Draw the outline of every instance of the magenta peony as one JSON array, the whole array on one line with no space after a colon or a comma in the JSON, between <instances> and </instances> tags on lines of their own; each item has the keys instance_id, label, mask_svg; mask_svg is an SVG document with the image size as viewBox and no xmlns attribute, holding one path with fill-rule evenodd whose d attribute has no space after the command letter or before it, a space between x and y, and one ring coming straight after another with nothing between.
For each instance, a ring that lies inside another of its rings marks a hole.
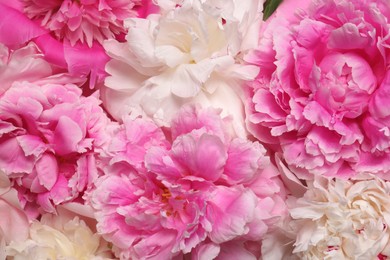
<instances>
[{"instance_id":1,"label":"magenta peony","mask_svg":"<svg viewBox=\"0 0 390 260\"><path fill-rule=\"evenodd\" d=\"M269 227L285 214L284 198L285 190L279 179L278 173L265 154L265 150L259 143L237 138L223 129L229 125L214 109L202 110L193 106L185 106L173 120L170 137L166 139L162 131L152 123L143 119L125 120L124 126L113 141L109 151L113 156L111 163L105 170L106 175L99 178L91 202L96 211L97 227L99 232L114 245L114 250L120 259L169 259L176 256L192 253L200 259L212 259L220 254L229 254L229 249L234 247L238 258L252 256L244 259L256 259L259 253L250 246L258 243Z\"/></svg>"},{"instance_id":2,"label":"magenta peony","mask_svg":"<svg viewBox=\"0 0 390 260\"><path fill-rule=\"evenodd\" d=\"M81 91L77 86L70 84L65 85L47 84L40 86L25 82L15 84L0 97L0 168L11 178L14 188L18 190L20 201L32 218L43 212L55 212L55 206L66 201L79 200L84 192L98 175L98 165L97 155L104 155L104 148L110 136L105 132L106 127L110 122L99 105L100 101L95 96L81 97Z\"/></svg>"},{"instance_id":3,"label":"magenta peony","mask_svg":"<svg viewBox=\"0 0 390 260\"><path fill-rule=\"evenodd\" d=\"M377 174L387 174L390 170L388 162L390 158L389 112L386 102L389 97L390 76L388 66L390 25L388 21L390 6L386 0L372 1L347 1L323 0L312 2L309 7L301 9L293 16L287 16L294 1L286 1L267 24L258 50L251 56L252 62L258 65L261 71L254 85L254 92L249 119L251 132L261 140L268 143L280 152L290 167L300 178L311 179L314 174L332 175L350 177L357 173L367 171ZM308 5L309 1L301 1L301 6Z\"/></svg>"},{"instance_id":4,"label":"magenta peony","mask_svg":"<svg viewBox=\"0 0 390 260\"><path fill-rule=\"evenodd\" d=\"M114 38L114 36L124 32L123 23L124 19L137 16L136 10L133 10L135 6L140 4L142 0L82 0L78 1L70 0L22 0L24 7L24 11L29 18L40 21L41 25L53 32L58 39L68 39L73 46L77 41L86 42L90 48L94 40L101 43L106 39Z\"/></svg>"}]
</instances>

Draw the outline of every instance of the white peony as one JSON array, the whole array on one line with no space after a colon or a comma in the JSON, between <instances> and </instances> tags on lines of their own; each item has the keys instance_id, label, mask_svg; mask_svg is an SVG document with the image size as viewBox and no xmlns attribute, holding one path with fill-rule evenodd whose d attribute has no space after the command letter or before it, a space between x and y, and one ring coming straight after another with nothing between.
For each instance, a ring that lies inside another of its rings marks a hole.
<instances>
[{"instance_id":1,"label":"white peony","mask_svg":"<svg viewBox=\"0 0 390 260\"><path fill-rule=\"evenodd\" d=\"M249 50L257 45L262 15L263 0L209 0L205 1L195 0L176 1L160 0L161 14L150 15L147 19L132 18L125 21L128 32L124 44L114 40L105 41L104 46L108 54L113 59L106 65L106 70L111 76L107 77L103 91L104 104L113 117L119 120L126 114L138 115L145 114L149 116L162 126L169 126L171 118L183 104L191 102L222 109L222 115L232 115L235 125L236 132L240 135L245 135L244 120L244 112L242 102L242 85L244 81L254 79L258 72L258 68L254 66L245 64L244 57Z\"/></svg>"},{"instance_id":2,"label":"white peony","mask_svg":"<svg viewBox=\"0 0 390 260\"><path fill-rule=\"evenodd\" d=\"M297 199L292 203L290 211L292 219L289 225L291 229L290 235L296 233L292 253L300 259L377 259L378 255L389 256L390 218L390 183L371 176L367 179L359 179L351 180L316 178L302 198Z\"/></svg>"},{"instance_id":3,"label":"white peony","mask_svg":"<svg viewBox=\"0 0 390 260\"><path fill-rule=\"evenodd\" d=\"M100 237L96 234L87 226L85 222L76 217L72 220L66 221L61 220L60 217L56 217L49 215L44 215L40 222L36 221L31 224L30 229L30 238L21 242L11 242L6 248L6 252L8 256L12 256L14 260L42 259L49 260L102 260L107 259L106 250L102 250L100 242Z\"/></svg>"}]
</instances>

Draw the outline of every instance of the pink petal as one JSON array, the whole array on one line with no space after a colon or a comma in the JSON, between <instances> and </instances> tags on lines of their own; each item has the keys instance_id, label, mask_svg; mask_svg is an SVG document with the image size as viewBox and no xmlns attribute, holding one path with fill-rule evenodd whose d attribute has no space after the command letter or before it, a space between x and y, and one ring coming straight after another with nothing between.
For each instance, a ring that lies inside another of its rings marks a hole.
<instances>
[{"instance_id":1,"label":"pink petal","mask_svg":"<svg viewBox=\"0 0 390 260\"><path fill-rule=\"evenodd\" d=\"M227 153L224 145L218 137L206 134L204 134L197 140L189 134L178 138L177 138L173 145L172 150L176 157L182 165L185 165L189 168L191 175L201 177L206 180L214 181L219 179L223 172L223 168L227 159Z\"/></svg>"},{"instance_id":2,"label":"pink petal","mask_svg":"<svg viewBox=\"0 0 390 260\"><path fill-rule=\"evenodd\" d=\"M0 169L4 171L6 174L19 173L30 173L34 166L34 158L30 156L30 157L25 156L24 152L20 146L16 138L13 138L2 142L0 149Z\"/></svg>"},{"instance_id":3,"label":"pink petal","mask_svg":"<svg viewBox=\"0 0 390 260\"><path fill-rule=\"evenodd\" d=\"M47 190L51 190L55 184L57 180L58 174L58 166L56 158L51 154L46 153L36 162L36 166L37 176L40 184L44 186Z\"/></svg>"},{"instance_id":4,"label":"pink petal","mask_svg":"<svg viewBox=\"0 0 390 260\"><path fill-rule=\"evenodd\" d=\"M90 87L93 88L96 82L101 82L107 75L105 71L105 65L109 59L102 46L98 43L94 43L90 49L86 44L77 43L76 45L72 46L66 42L64 44L64 53L65 59L68 65L69 72L75 75L84 76L88 76L90 73Z\"/></svg>"},{"instance_id":5,"label":"pink petal","mask_svg":"<svg viewBox=\"0 0 390 260\"><path fill-rule=\"evenodd\" d=\"M28 156L33 155L36 157L40 156L47 148L46 144L42 141L40 137L33 135L24 135L16 137L18 142L20 146L23 150L25 155Z\"/></svg>"},{"instance_id":6,"label":"pink petal","mask_svg":"<svg viewBox=\"0 0 390 260\"><path fill-rule=\"evenodd\" d=\"M58 177L57 181L53 187L50 192L50 197L56 205L57 205L71 198L70 195L69 191L68 182L66 178L62 175L58 175Z\"/></svg>"},{"instance_id":7,"label":"pink petal","mask_svg":"<svg viewBox=\"0 0 390 260\"><path fill-rule=\"evenodd\" d=\"M56 128L54 134L54 141L53 139L54 148L59 155L63 155L78 151L77 150L77 146L83 137L82 132L79 125L67 116L61 116L59 120Z\"/></svg>"},{"instance_id":8,"label":"pink petal","mask_svg":"<svg viewBox=\"0 0 390 260\"><path fill-rule=\"evenodd\" d=\"M259 161L263 155L263 149L259 143L254 143L244 140L239 139L235 139L229 146L228 157L225 168L225 173L228 177L229 183L241 183L249 181L254 177L256 173L259 168Z\"/></svg>"},{"instance_id":9,"label":"pink petal","mask_svg":"<svg viewBox=\"0 0 390 260\"><path fill-rule=\"evenodd\" d=\"M220 247L218 244L212 243L205 243L196 247L191 253L192 257L199 260L205 260L214 259L219 255L220 251Z\"/></svg>"},{"instance_id":10,"label":"pink petal","mask_svg":"<svg viewBox=\"0 0 390 260\"><path fill-rule=\"evenodd\" d=\"M0 25L0 42L10 47L15 47L19 46L36 37L47 33L45 30L29 19L22 13L4 4L0 3L0 18L1 16Z\"/></svg>"},{"instance_id":11,"label":"pink petal","mask_svg":"<svg viewBox=\"0 0 390 260\"><path fill-rule=\"evenodd\" d=\"M27 217L22 210L16 208L10 205L6 200L0 199L0 227L4 237L7 243L9 243L12 241L25 241L28 237L29 229L29 225Z\"/></svg>"},{"instance_id":12,"label":"pink petal","mask_svg":"<svg viewBox=\"0 0 390 260\"><path fill-rule=\"evenodd\" d=\"M62 68L67 68L67 63L65 59L63 43L62 43L54 38L50 35L49 34L45 34L38 37L34 39L34 41L44 55L45 59L49 62Z\"/></svg>"},{"instance_id":13,"label":"pink petal","mask_svg":"<svg viewBox=\"0 0 390 260\"><path fill-rule=\"evenodd\" d=\"M212 194L212 198L209 202L209 206L207 212L208 219L213 223L212 230L209 235L211 240L216 243L220 243L228 241L242 235L244 235L249 232L249 228L247 226L253 219L257 202L258 199L252 191L248 189L247 190L236 188L237 189L219 186L216 191Z\"/></svg>"}]
</instances>

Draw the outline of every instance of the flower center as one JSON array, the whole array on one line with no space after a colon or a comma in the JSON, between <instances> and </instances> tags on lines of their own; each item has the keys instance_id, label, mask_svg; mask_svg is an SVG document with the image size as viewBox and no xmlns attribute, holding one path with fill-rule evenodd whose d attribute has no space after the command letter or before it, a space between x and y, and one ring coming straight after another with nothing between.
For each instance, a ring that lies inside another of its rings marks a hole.
<instances>
[{"instance_id":1,"label":"flower center","mask_svg":"<svg viewBox=\"0 0 390 260\"><path fill-rule=\"evenodd\" d=\"M166 188L163 188L163 193L161 194L162 198L162 202L167 203L172 196L168 188L164 187Z\"/></svg>"}]
</instances>

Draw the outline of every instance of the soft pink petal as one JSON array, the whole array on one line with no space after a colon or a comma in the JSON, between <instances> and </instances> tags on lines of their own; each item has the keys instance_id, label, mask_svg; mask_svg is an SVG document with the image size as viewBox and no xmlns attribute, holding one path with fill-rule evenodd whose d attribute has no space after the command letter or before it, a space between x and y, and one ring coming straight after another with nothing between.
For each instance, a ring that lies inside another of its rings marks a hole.
<instances>
[{"instance_id":1,"label":"soft pink petal","mask_svg":"<svg viewBox=\"0 0 390 260\"><path fill-rule=\"evenodd\" d=\"M55 149L58 154L63 155L73 152L77 152L77 147L79 143L83 137L82 132L79 125L67 116L62 116L59 120L56 128L54 134L54 139Z\"/></svg>"},{"instance_id":2,"label":"soft pink petal","mask_svg":"<svg viewBox=\"0 0 390 260\"><path fill-rule=\"evenodd\" d=\"M40 184L44 186L47 190L51 190L57 181L58 173L58 166L56 158L51 154L46 153L37 161L35 167L36 167L37 175Z\"/></svg>"},{"instance_id":3,"label":"soft pink petal","mask_svg":"<svg viewBox=\"0 0 390 260\"><path fill-rule=\"evenodd\" d=\"M189 135L179 137L173 145L172 150L176 158L180 161L182 165L186 165L189 168L191 175L201 177L207 180L215 181L220 178L220 177L223 172L223 168L227 159L227 152L224 145L219 138L211 135L203 134L197 141L193 136Z\"/></svg>"},{"instance_id":4,"label":"soft pink petal","mask_svg":"<svg viewBox=\"0 0 390 260\"><path fill-rule=\"evenodd\" d=\"M8 244L12 241L23 241L28 238L29 230L29 225L28 220L25 214L22 210L16 208L11 205L6 201L0 198L0 228L5 239Z\"/></svg>"},{"instance_id":5,"label":"soft pink petal","mask_svg":"<svg viewBox=\"0 0 390 260\"><path fill-rule=\"evenodd\" d=\"M209 236L212 241L216 243L220 243L228 241L236 236L245 235L249 230L247 224L253 220L255 210L257 202L257 198L251 190L245 190L237 188L235 189L230 189L226 187L219 187L212 195L212 200L207 210L208 218L213 222L212 230Z\"/></svg>"},{"instance_id":6,"label":"soft pink petal","mask_svg":"<svg viewBox=\"0 0 390 260\"><path fill-rule=\"evenodd\" d=\"M1 143L0 150L0 169L1 169L8 174L17 173L27 173L31 172L34 166L34 158L30 156L25 156L24 152L20 146L16 138L11 138Z\"/></svg>"}]
</instances>

